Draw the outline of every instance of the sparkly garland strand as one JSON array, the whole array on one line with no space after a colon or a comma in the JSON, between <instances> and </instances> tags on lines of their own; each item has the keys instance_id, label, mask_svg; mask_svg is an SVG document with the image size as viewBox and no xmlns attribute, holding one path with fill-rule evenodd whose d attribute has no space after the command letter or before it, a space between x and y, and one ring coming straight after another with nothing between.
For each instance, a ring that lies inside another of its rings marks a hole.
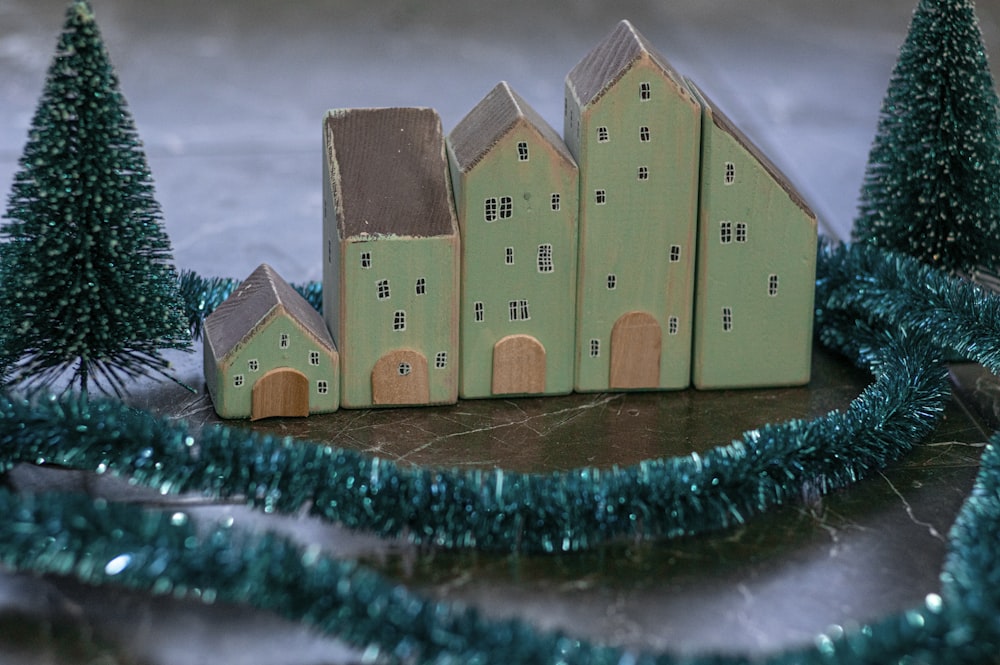
<instances>
[{"instance_id":1,"label":"sparkly garland strand","mask_svg":"<svg viewBox=\"0 0 1000 665\"><path fill-rule=\"evenodd\" d=\"M180 513L169 517L131 506L60 495L25 497L0 492L0 562L13 569L71 574L93 584L118 584L151 592L249 604L309 623L360 647L374 645L372 654L406 662L671 663L749 663L743 656L676 658L670 655L637 654L589 644L556 634L540 634L518 621L488 622L475 612L421 599L356 564L334 560L274 535L239 536L222 527L200 538ZM734 486L765 491L742 507L764 509L808 487L826 490L850 481L893 459L926 433L941 412L943 374L927 337L944 349L962 349L991 368L998 343L980 339L965 323L996 310L993 299L980 291L916 269L909 261L860 248L822 250L817 297L820 338L870 366L877 378L844 414L762 428L706 455L648 462L610 475L642 485L644 469L690 475L663 479L668 490L688 485L694 500L669 517L689 519L685 527L631 525L628 532L651 536L676 535L725 526L748 516L730 493L728 472L747 460L764 461L740 470L761 475ZM198 486L214 496L243 487L249 502L275 511L289 508L282 490L302 490L302 482L282 476L309 478L325 467L321 460L349 455L320 444L305 446L218 428L194 436L175 424L105 403L51 402L38 405L9 399L0 413L0 471L21 459L130 473L137 481L174 492ZM1000 646L1000 436L995 434L985 453L977 484L951 532L949 554L942 575L942 597L930 596L926 605L844 635L819 637L814 648L773 656L767 663L879 663L883 662L994 663ZM353 476L325 480L362 496L360 506L375 517L400 487L399 469L371 457ZM604 507L615 494L571 493L593 482L606 482L608 472L584 469L573 473L523 477L525 489L542 480L565 483L557 498L575 503L587 498ZM460 476L420 469L430 495ZM837 440L846 427L861 427L862 441ZM507 492L466 474L479 481L480 497ZM145 444L130 458L114 449L126 443ZM938 316L961 323L941 329L934 323ZM887 273L899 274L899 286L886 288ZM772 457L787 448L799 453L782 459ZM173 468L168 454L180 454L183 461ZM564 518L571 519L579 512L569 503ZM558 518L543 511L537 515L543 523ZM878 334L879 328L894 330L894 338ZM480 545L458 539L444 544ZM292 460L307 465L285 467ZM222 432L217 442L208 434Z\"/></svg>"}]
</instances>

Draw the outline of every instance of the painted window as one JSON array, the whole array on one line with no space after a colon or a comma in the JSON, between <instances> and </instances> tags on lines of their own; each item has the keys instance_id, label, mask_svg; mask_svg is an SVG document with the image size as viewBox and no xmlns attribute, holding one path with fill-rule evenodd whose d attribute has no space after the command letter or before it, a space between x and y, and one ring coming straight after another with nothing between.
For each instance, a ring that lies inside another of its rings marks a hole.
<instances>
[{"instance_id":1,"label":"painted window","mask_svg":"<svg viewBox=\"0 0 1000 665\"><path fill-rule=\"evenodd\" d=\"M248 366L248 371L255 372L259 371L260 365L258 359L250 359L247 364Z\"/></svg>"},{"instance_id":2,"label":"painted window","mask_svg":"<svg viewBox=\"0 0 1000 665\"><path fill-rule=\"evenodd\" d=\"M736 168L734 162L726 162L724 166L724 185L730 185L734 184L736 176Z\"/></svg>"},{"instance_id":3,"label":"painted window","mask_svg":"<svg viewBox=\"0 0 1000 665\"><path fill-rule=\"evenodd\" d=\"M527 300L513 300L509 302L509 313L510 321L526 320L530 320L529 304Z\"/></svg>"},{"instance_id":4,"label":"painted window","mask_svg":"<svg viewBox=\"0 0 1000 665\"><path fill-rule=\"evenodd\" d=\"M595 203L598 205L602 205L606 204L606 189L596 189L595 192Z\"/></svg>"},{"instance_id":5,"label":"painted window","mask_svg":"<svg viewBox=\"0 0 1000 665\"><path fill-rule=\"evenodd\" d=\"M505 265L514 265L514 248L509 246L505 248Z\"/></svg>"},{"instance_id":6,"label":"painted window","mask_svg":"<svg viewBox=\"0 0 1000 665\"><path fill-rule=\"evenodd\" d=\"M410 375L412 371L412 367L410 363L406 362L401 362L397 367L397 371L400 376L406 376Z\"/></svg>"},{"instance_id":7,"label":"painted window","mask_svg":"<svg viewBox=\"0 0 1000 665\"><path fill-rule=\"evenodd\" d=\"M496 221L498 213L498 205L496 197L490 197L485 200L484 205L484 217L486 222L492 222Z\"/></svg>"},{"instance_id":8,"label":"painted window","mask_svg":"<svg viewBox=\"0 0 1000 665\"><path fill-rule=\"evenodd\" d=\"M720 240L721 244L728 244L732 242L732 222L728 221L720 221Z\"/></svg>"},{"instance_id":9,"label":"painted window","mask_svg":"<svg viewBox=\"0 0 1000 665\"><path fill-rule=\"evenodd\" d=\"M561 211L561 195L558 193L551 193L551 207L552 211Z\"/></svg>"},{"instance_id":10,"label":"painted window","mask_svg":"<svg viewBox=\"0 0 1000 665\"><path fill-rule=\"evenodd\" d=\"M616 289L617 283L617 279L616 274L608 274L606 279L607 289L612 290Z\"/></svg>"},{"instance_id":11,"label":"painted window","mask_svg":"<svg viewBox=\"0 0 1000 665\"><path fill-rule=\"evenodd\" d=\"M435 359L435 368L439 369L443 369L447 367L448 360L448 356L447 352L437 352Z\"/></svg>"},{"instance_id":12,"label":"painted window","mask_svg":"<svg viewBox=\"0 0 1000 665\"><path fill-rule=\"evenodd\" d=\"M538 272L543 273L550 273L554 271L553 254L553 248L551 244L542 244L538 246L537 263Z\"/></svg>"},{"instance_id":13,"label":"painted window","mask_svg":"<svg viewBox=\"0 0 1000 665\"><path fill-rule=\"evenodd\" d=\"M480 301L474 302L474 321L478 323L483 322L485 318L484 303Z\"/></svg>"},{"instance_id":14,"label":"painted window","mask_svg":"<svg viewBox=\"0 0 1000 665\"><path fill-rule=\"evenodd\" d=\"M681 245L671 245L670 250L669 261L673 263L680 262L681 258Z\"/></svg>"},{"instance_id":15,"label":"painted window","mask_svg":"<svg viewBox=\"0 0 1000 665\"><path fill-rule=\"evenodd\" d=\"M377 280L377 298L380 300L385 300L390 298L390 288L389 279Z\"/></svg>"},{"instance_id":16,"label":"painted window","mask_svg":"<svg viewBox=\"0 0 1000 665\"><path fill-rule=\"evenodd\" d=\"M648 82L640 82L640 101L647 101L651 99L651 84Z\"/></svg>"},{"instance_id":17,"label":"painted window","mask_svg":"<svg viewBox=\"0 0 1000 665\"><path fill-rule=\"evenodd\" d=\"M406 331L406 312L402 310L398 310L394 312L393 323L393 331Z\"/></svg>"},{"instance_id":18,"label":"painted window","mask_svg":"<svg viewBox=\"0 0 1000 665\"><path fill-rule=\"evenodd\" d=\"M641 142L650 142L651 138L650 130L648 126L641 126L639 132L639 137Z\"/></svg>"},{"instance_id":19,"label":"painted window","mask_svg":"<svg viewBox=\"0 0 1000 665\"><path fill-rule=\"evenodd\" d=\"M309 351L309 364L313 366L318 366L320 363L320 353L317 351Z\"/></svg>"},{"instance_id":20,"label":"painted window","mask_svg":"<svg viewBox=\"0 0 1000 665\"><path fill-rule=\"evenodd\" d=\"M768 278L768 295L772 297L777 297L779 290L779 276L776 274L770 274Z\"/></svg>"},{"instance_id":21,"label":"painted window","mask_svg":"<svg viewBox=\"0 0 1000 665\"><path fill-rule=\"evenodd\" d=\"M733 317L732 308L728 307L722 307L722 328L724 332L731 332L733 328Z\"/></svg>"},{"instance_id":22,"label":"painted window","mask_svg":"<svg viewBox=\"0 0 1000 665\"><path fill-rule=\"evenodd\" d=\"M676 316L670 316L668 319L668 333L671 335L677 335L679 332L679 318Z\"/></svg>"},{"instance_id":23,"label":"painted window","mask_svg":"<svg viewBox=\"0 0 1000 665\"><path fill-rule=\"evenodd\" d=\"M518 160L524 162L529 160L529 151L527 142L523 141L517 143Z\"/></svg>"},{"instance_id":24,"label":"painted window","mask_svg":"<svg viewBox=\"0 0 1000 665\"><path fill-rule=\"evenodd\" d=\"M361 269L370 269L372 266L372 258L370 252L362 252L360 259Z\"/></svg>"},{"instance_id":25,"label":"painted window","mask_svg":"<svg viewBox=\"0 0 1000 665\"><path fill-rule=\"evenodd\" d=\"M746 243L748 238L748 227L746 223L742 222L738 222L736 225L736 232L735 239L737 243Z\"/></svg>"},{"instance_id":26,"label":"painted window","mask_svg":"<svg viewBox=\"0 0 1000 665\"><path fill-rule=\"evenodd\" d=\"M506 196L500 198L499 215L499 219L508 219L512 217L512 197Z\"/></svg>"},{"instance_id":27,"label":"painted window","mask_svg":"<svg viewBox=\"0 0 1000 665\"><path fill-rule=\"evenodd\" d=\"M317 393L321 395L325 395L329 393L329 385L328 381L324 380L318 380L316 384L317 389Z\"/></svg>"},{"instance_id":28,"label":"painted window","mask_svg":"<svg viewBox=\"0 0 1000 665\"><path fill-rule=\"evenodd\" d=\"M415 286L415 295L426 295L426 279L421 277L416 279Z\"/></svg>"},{"instance_id":29,"label":"painted window","mask_svg":"<svg viewBox=\"0 0 1000 665\"><path fill-rule=\"evenodd\" d=\"M595 358L600 356L600 340L595 338L596 339L591 339L589 344L590 350L590 357Z\"/></svg>"},{"instance_id":30,"label":"painted window","mask_svg":"<svg viewBox=\"0 0 1000 665\"><path fill-rule=\"evenodd\" d=\"M279 348L285 349L289 348L290 344L290 337L288 333L280 333L279 340Z\"/></svg>"},{"instance_id":31,"label":"painted window","mask_svg":"<svg viewBox=\"0 0 1000 665\"><path fill-rule=\"evenodd\" d=\"M639 166L637 176L639 181L645 181L649 179L649 168L646 166Z\"/></svg>"},{"instance_id":32,"label":"painted window","mask_svg":"<svg viewBox=\"0 0 1000 665\"><path fill-rule=\"evenodd\" d=\"M238 389L244 385L244 374L238 374L233 376L233 386Z\"/></svg>"},{"instance_id":33,"label":"painted window","mask_svg":"<svg viewBox=\"0 0 1000 665\"><path fill-rule=\"evenodd\" d=\"M609 141L609 132L607 126L602 126L597 128L597 132L598 142L605 143Z\"/></svg>"}]
</instances>

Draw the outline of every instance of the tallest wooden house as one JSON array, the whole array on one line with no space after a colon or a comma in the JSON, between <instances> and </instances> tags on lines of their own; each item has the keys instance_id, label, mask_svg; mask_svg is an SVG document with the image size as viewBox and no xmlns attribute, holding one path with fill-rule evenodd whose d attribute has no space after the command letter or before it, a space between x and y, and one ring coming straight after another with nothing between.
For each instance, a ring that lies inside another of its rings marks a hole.
<instances>
[{"instance_id":1,"label":"tallest wooden house","mask_svg":"<svg viewBox=\"0 0 1000 665\"><path fill-rule=\"evenodd\" d=\"M564 137L580 169L580 194L576 390L583 391L686 388L690 381L695 242L699 174L701 107L672 66L627 21L623 21L566 76Z\"/></svg>"}]
</instances>

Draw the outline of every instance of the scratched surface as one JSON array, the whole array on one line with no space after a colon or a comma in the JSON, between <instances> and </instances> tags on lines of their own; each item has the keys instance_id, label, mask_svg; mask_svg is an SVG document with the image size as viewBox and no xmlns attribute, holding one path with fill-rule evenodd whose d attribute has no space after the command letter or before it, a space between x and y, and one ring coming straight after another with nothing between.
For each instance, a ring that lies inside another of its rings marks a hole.
<instances>
[{"instance_id":1,"label":"scratched surface","mask_svg":"<svg viewBox=\"0 0 1000 665\"><path fill-rule=\"evenodd\" d=\"M684 73L694 78L796 183L821 217L824 233L846 236L879 107L914 2L787 0L543 3L515 0L491 7L431 0L374 3L303 0L296 3L92 0L148 154L178 267L241 278L266 260L292 282L318 278L321 209L319 131L323 110L338 106L425 105L439 108L447 131L501 79L507 80L555 126L561 127L562 79L577 60L621 18L628 17ZM657 543L625 543L582 555L516 558L427 550L356 534L309 519L267 517L234 505L208 505L187 497L168 504L204 521L233 520L243 529L277 529L339 556L356 557L428 595L475 604L492 616L519 615L537 624L616 644L689 653L710 650L763 652L806 643L832 625L846 626L915 605L937 589L947 531L972 481L987 430L1000 420L1000 382L973 366L956 366L956 397L935 437L885 473L820 501L788 507L716 536ZM618 464L706 449L769 421L810 417L845 406L870 379L836 357L817 352L813 382L807 388L763 391L566 396L553 398L463 402L450 408L342 412L317 418L263 422L254 428L355 447L401 463L493 467L537 471ZM358 662L360 653L294 624L243 607L212 606L85 587L64 579L0 572L0 663L76 663L313 665ZM0 0L0 190L8 191L62 19L62 0ZM19 467L12 479L23 490L66 489L163 506L163 500L113 479L60 470ZM162 385L137 387L133 403L197 423L214 420L206 398ZM982 1L978 8L994 70L1000 60L1000 6ZM180 378L200 387L196 354L178 359Z\"/></svg>"}]
</instances>

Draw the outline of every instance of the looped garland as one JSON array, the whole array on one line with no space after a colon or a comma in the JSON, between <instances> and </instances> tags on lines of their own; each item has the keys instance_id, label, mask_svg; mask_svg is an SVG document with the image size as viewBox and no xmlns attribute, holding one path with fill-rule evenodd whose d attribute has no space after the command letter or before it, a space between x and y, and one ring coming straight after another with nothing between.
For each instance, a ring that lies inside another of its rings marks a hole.
<instances>
[{"instance_id":1,"label":"looped garland","mask_svg":"<svg viewBox=\"0 0 1000 665\"><path fill-rule=\"evenodd\" d=\"M271 511L295 511L310 501L313 514L354 527L444 546L532 552L576 551L624 537L669 538L724 528L803 494L843 487L897 459L930 432L940 417L949 391L940 352L960 352L992 369L997 367L1000 319L997 298L903 257L857 246L821 248L817 284L817 330L821 341L871 368L876 380L845 410L812 420L764 426L705 454L645 461L633 467L540 474L401 468L387 461L326 445L254 435L220 426L193 433L184 426L106 402L4 400L0 405L0 472L22 460L119 473L165 492L198 491L213 497L244 496L249 504ZM0 490L0 562L12 569L73 575L91 584L119 585L151 592L249 604L304 622L392 660L443 663L746 663L742 656L677 657L629 652L535 630L521 621L489 622L474 611L422 599L355 563L339 561L275 535L249 535L222 526L202 536L185 517L66 495L19 496ZM985 453L977 484L952 530L940 596L932 595L923 606L845 635L819 637L815 647L770 658L769 663L879 663L911 658L919 662L993 662L1000 649L1000 435L994 435Z\"/></svg>"}]
</instances>

